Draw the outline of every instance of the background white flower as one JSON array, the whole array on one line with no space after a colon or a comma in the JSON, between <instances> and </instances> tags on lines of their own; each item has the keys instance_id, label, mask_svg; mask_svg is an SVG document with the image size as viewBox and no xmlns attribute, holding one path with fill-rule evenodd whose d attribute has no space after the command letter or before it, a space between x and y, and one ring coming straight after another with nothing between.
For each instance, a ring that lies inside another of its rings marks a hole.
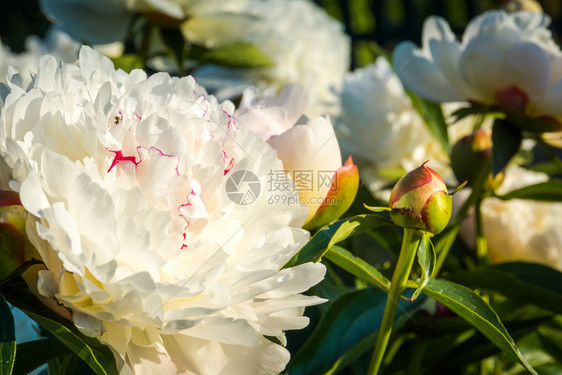
<instances>
[{"instance_id":1,"label":"background white flower","mask_svg":"<svg viewBox=\"0 0 562 375\"><path fill-rule=\"evenodd\" d=\"M43 10L51 19L53 23L76 39L95 44L104 44L124 40L130 31L135 17L140 16L171 26L183 23L182 31L191 41L211 45L232 40L242 28L242 22L248 18L235 15L244 5L253 0L105 0L93 2L86 0L42 0L41 5Z\"/></svg>"},{"instance_id":2,"label":"background white flower","mask_svg":"<svg viewBox=\"0 0 562 375\"><path fill-rule=\"evenodd\" d=\"M76 42L66 34L51 28L47 34L44 41L35 36L31 36L26 39L26 51L18 54L12 53L8 47L3 45L0 40L0 83L6 83L15 74L19 74L19 79L23 80L23 85L27 85L31 82L33 72L37 71L40 57L46 54L52 55L65 62L72 62L76 61L80 47L80 43Z\"/></svg>"},{"instance_id":3,"label":"background white flower","mask_svg":"<svg viewBox=\"0 0 562 375\"><path fill-rule=\"evenodd\" d=\"M63 64L49 56L42 57L34 84L28 89L13 84L0 115L0 152L13 172L12 188L19 191L23 206L35 217L28 221L28 233L48 269L39 272L38 290L43 296L56 298L71 310L73 322L79 329L111 346L124 373L239 374L275 374L282 371L290 356L287 350L263 337L272 336L285 343L284 330L304 328L309 320L302 315L305 306L320 303L323 299L300 295L323 278L325 266L309 263L289 269L279 270L308 240L308 233L300 228L307 216L304 206L268 204L267 173L283 167L271 147L248 131L237 127L231 102L220 105L189 77L178 79L162 73L147 78L143 71L115 71L110 61L84 46L76 64ZM237 172L255 174L263 189L251 204L241 205L232 202L224 188ZM281 193L295 199L296 191Z\"/></svg>"},{"instance_id":4,"label":"background white flower","mask_svg":"<svg viewBox=\"0 0 562 375\"><path fill-rule=\"evenodd\" d=\"M491 11L483 14L472 20L467 27L460 44L447 23L443 18L433 16L428 18L424 24L423 33L423 45L420 50L412 42L403 42L398 45L394 53L394 64L404 85L421 96L436 102L469 101L485 104L501 104L511 106L522 105L526 114L532 117L547 116L562 118L562 110L559 104L562 99L562 56L548 29L550 18L542 13L528 12L518 12L509 14L502 11Z\"/></svg>"},{"instance_id":5,"label":"background white flower","mask_svg":"<svg viewBox=\"0 0 562 375\"><path fill-rule=\"evenodd\" d=\"M329 16L325 11L309 1L295 0L264 0L249 4L248 13L256 18L258 23L243 39L259 48L273 63L273 67L260 69L234 69L212 66L204 67L195 73L196 78L202 82L205 87L217 90L217 95L224 98L239 94L247 85L254 85L263 89L273 87L280 91L286 84L297 83L306 87L311 95L311 102L305 114L312 116L335 113L337 101L333 90L339 88L349 67L350 41L343 31L343 25Z\"/></svg>"},{"instance_id":6,"label":"background white flower","mask_svg":"<svg viewBox=\"0 0 562 375\"><path fill-rule=\"evenodd\" d=\"M488 244L488 251L492 262L519 261L527 261L539 263L555 268L562 271L562 209L562 203L532 201L515 199L505 201L494 198L487 198L483 201L482 209L485 237ZM548 180L548 176L542 173L529 171L513 165L506 170L505 178L497 194L503 194L522 187L543 182ZM462 224L460 235L469 246L474 247L474 221L473 217ZM469 193L460 191L459 199Z\"/></svg>"},{"instance_id":7,"label":"background white flower","mask_svg":"<svg viewBox=\"0 0 562 375\"><path fill-rule=\"evenodd\" d=\"M427 160L431 160L431 168L435 169L445 178L450 172L447 167L448 157L440 145L429 132L421 117L414 108L400 81L386 60L380 56L376 62L351 73L346 77L341 93L341 112L335 121L339 141L344 155L351 154L358 167L362 179L374 194L387 184L398 178L406 172L418 167Z\"/></svg>"}]
</instances>

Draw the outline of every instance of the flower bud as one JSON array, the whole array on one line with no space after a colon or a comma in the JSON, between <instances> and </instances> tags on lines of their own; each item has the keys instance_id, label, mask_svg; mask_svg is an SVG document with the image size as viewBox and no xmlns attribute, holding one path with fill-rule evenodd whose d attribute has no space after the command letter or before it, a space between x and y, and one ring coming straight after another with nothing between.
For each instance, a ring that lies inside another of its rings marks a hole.
<instances>
[{"instance_id":1,"label":"flower bud","mask_svg":"<svg viewBox=\"0 0 562 375\"><path fill-rule=\"evenodd\" d=\"M27 213L21 205L19 201L19 197L17 193L8 191L0 191L0 281L5 280L28 261L32 256L31 246L25 235L25 224L27 217Z\"/></svg>"},{"instance_id":2,"label":"flower bud","mask_svg":"<svg viewBox=\"0 0 562 375\"><path fill-rule=\"evenodd\" d=\"M491 164L492 152L492 141L489 132L482 130L478 130L462 138L453 146L451 154L451 166L458 181L467 181L467 186L472 186L481 172L483 168L486 168L490 174L486 183L488 187L492 186ZM497 177L501 180L499 174Z\"/></svg>"},{"instance_id":3,"label":"flower bud","mask_svg":"<svg viewBox=\"0 0 562 375\"><path fill-rule=\"evenodd\" d=\"M391 210L390 214L391 218L395 224L403 227L421 230L436 234L442 231L448 223L452 212L452 197L448 195L446 185L438 174L433 170L425 165L427 162L402 177L395 185L391 193L389 204Z\"/></svg>"},{"instance_id":4,"label":"flower bud","mask_svg":"<svg viewBox=\"0 0 562 375\"><path fill-rule=\"evenodd\" d=\"M312 219L305 224L304 228L308 230L328 224L342 216L348 210L356 196L359 186L359 175L357 166L353 162L351 155L344 165L338 168L332 181L331 187L322 204Z\"/></svg>"}]
</instances>

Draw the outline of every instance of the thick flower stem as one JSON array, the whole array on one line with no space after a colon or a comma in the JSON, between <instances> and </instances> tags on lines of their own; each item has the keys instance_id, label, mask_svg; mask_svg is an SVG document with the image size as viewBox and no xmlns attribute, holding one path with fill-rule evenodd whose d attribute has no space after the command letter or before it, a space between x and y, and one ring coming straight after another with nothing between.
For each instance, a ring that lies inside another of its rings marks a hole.
<instances>
[{"instance_id":1,"label":"thick flower stem","mask_svg":"<svg viewBox=\"0 0 562 375\"><path fill-rule=\"evenodd\" d=\"M487 245L484 230L483 219L481 209L482 201L479 197L475 205L475 210L476 232L476 248L478 259L480 264L483 265L489 264Z\"/></svg>"},{"instance_id":2,"label":"thick flower stem","mask_svg":"<svg viewBox=\"0 0 562 375\"><path fill-rule=\"evenodd\" d=\"M390 290L387 299L382 322L378 333L375 347L367 375L376 375L379 370L389 339L392 330L397 308L402 292L406 289L406 285L421 238L417 230L405 228L404 233L403 241L397 264L392 278Z\"/></svg>"}]
</instances>

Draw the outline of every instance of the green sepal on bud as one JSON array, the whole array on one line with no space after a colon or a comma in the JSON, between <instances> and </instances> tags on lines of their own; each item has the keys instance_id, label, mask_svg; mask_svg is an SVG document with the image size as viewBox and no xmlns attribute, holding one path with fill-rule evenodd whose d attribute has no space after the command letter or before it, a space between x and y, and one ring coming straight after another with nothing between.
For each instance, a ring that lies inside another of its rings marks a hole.
<instances>
[{"instance_id":1,"label":"green sepal on bud","mask_svg":"<svg viewBox=\"0 0 562 375\"><path fill-rule=\"evenodd\" d=\"M331 187L322 204L312 219L304 225L304 229L309 230L323 226L339 218L348 210L356 196L359 186L359 176L358 167L354 164L351 155L344 165L337 170L332 181Z\"/></svg>"},{"instance_id":2,"label":"green sepal on bud","mask_svg":"<svg viewBox=\"0 0 562 375\"><path fill-rule=\"evenodd\" d=\"M421 230L434 234L441 232L447 225L450 219L452 212L452 196L448 194L446 185L437 172L426 166L426 162L421 166L415 169L404 176L397 182L392 191L389 202L390 212L390 217L395 224L402 227Z\"/></svg>"}]
</instances>

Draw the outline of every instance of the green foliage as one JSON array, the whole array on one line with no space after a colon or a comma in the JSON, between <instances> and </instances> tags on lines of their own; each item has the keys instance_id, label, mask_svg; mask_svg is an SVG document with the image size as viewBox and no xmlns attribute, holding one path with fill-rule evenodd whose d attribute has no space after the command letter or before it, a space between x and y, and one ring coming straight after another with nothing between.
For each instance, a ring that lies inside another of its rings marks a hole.
<instances>
[{"instance_id":1,"label":"green foliage","mask_svg":"<svg viewBox=\"0 0 562 375\"><path fill-rule=\"evenodd\" d=\"M12 373L12 371L16 354L15 329L13 317L9 306L5 299L0 294L0 368L0 375L8 375Z\"/></svg>"},{"instance_id":2,"label":"green foliage","mask_svg":"<svg viewBox=\"0 0 562 375\"><path fill-rule=\"evenodd\" d=\"M525 367L531 373L537 375L536 371L530 366L517 347L513 339L509 334L497 315L493 309L478 295L466 287L444 280L434 280L429 281L425 288L423 289L423 293L443 304L464 319L478 330L505 353Z\"/></svg>"},{"instance_id":3,"label":"green foliage","mask_svg":"<svg viewBox=\"0 0 562 375\"><path fill-rule=\"evenodd\" d=\"M349 237L365 231L385 225L391 225L389 219L378 215L371 214L369 215L358 215L345 220L341 220L323 227L314 235L311 239L285 266L285 268L291 267L308 262L315 262L320 260L326 252L330 248L337 243L342 241Z\"/></svg>"},{"instance_id":4,"label":"green foliage","mask_svg":"<svg viewBox=\"0 0 562 375\"><path fill-rule=\"evenodd\" d=\"M251 43L240 41L228 45L210 49L199 46L193 46L190 51L189 58L202 63L209 63L236 68L263 68L272 66L273 64L269 58L258 48Z\"/></svg>"},{"instance_id":5,"label":"green foliage","mask_svg":"<svg viewBox=\"0 0 562 375\"><path fill-rule=\"evenodd\" d=\"M512 125L506 120L497 118L494 122L492 130L492 140L493 144L492 151L492 169L493 175L496 175L503 170L516 153L518 152L523 138L521 131Z\"/></svg>"},{"instance_id":6,"label":"green foliage","mask_svg":"<svg viewBox=\"0 0 562 375\"><path fill-rule=\"evenodd\" d=\"M101 343L96 339L88 337L79 332L77 328L69 321L61 317L49 309L44 305L28 290L19 286L6 286L1 291L9 302L24 312L32 319L49 332L72 352L81 359L98 375L110 375L118 373L114 356L109 348Z\"/></svg>"},{"instance_id":7,"label":"green foliage","mask_svg":"<svg viewBox=\"0 0 562 375\"><path fill-rule=\"evenodd\" d=\"M379 290L368 288L363 290L351 291L334 301L324 315L313 333L289 365L288 373L292 375L322 374L338 363L349 363L373 345L376 331L380 325L385 306L386 294ZM400 301L399 305L398 314L406 314L412 309L419 305L419 302Z\"/></svg>"},{"instance_id":8,"label":"green foliage","mask_svg":"<svg viewBox=\"0 0 562 375\"><path fill-rule=\"evenodd\" d=\"M17 345L17 353L15 361L14 370L14 374L25 374L56 358L72 354L72 351L59 340L55 338L46 338L23 343Z\"/></svg>"},{"instance_id":9,"label":"green foliage","mask_svg":"<svg viewBox=\"0 0 562 375\"><path fill-rule=\"evenodd\" d=\"M502 195L497 195L498 198L506 200L511 199L523 199L550 202L562 202L562 181L553 179L548 181L528 186L515 190L514 190Z\"/></svg>"}]
</instances>

